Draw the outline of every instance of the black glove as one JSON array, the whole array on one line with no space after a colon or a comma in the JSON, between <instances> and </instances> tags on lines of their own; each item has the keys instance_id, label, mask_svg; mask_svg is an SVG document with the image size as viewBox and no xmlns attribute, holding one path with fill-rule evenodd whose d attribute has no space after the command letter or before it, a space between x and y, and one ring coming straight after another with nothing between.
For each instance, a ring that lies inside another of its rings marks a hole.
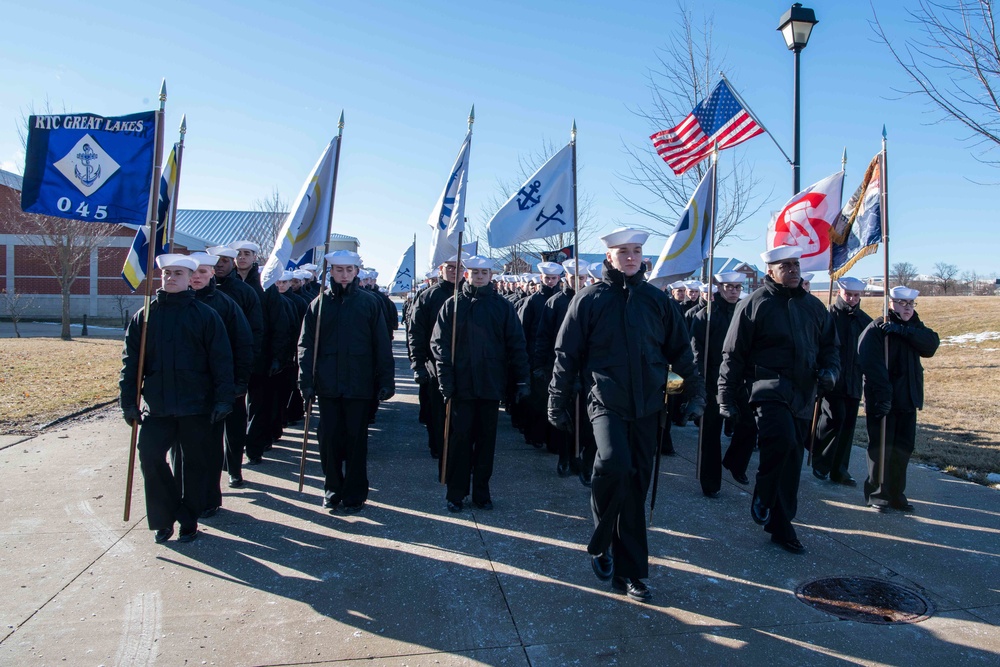
<instances>
[{"instance_id":1,"label":"black glove","mask_svg":"<svg viewBox=\"0 0 1000 667\"><path fill-rule=\"evenodd\" d=\"M279 359L274 359L271 363L269 371L269 376L273 376L281 372L282 368Z\"/></svg>"},{"instance_id":2,"label":"black glove","mask_svg":"<svg viewBox=\"0 0 1000 667\"><path fill-rule=\"evenodd\" d=\"M312 401L315 395L313 388L300 388L300 393L302 397L303 402L307 404Z\"/></svg>"},{"instance_id":3,"label":"black glove","mask_svg":"<svg viewBox=\"0 0 1000 667\"><path fill-rule=\"evenodd\" d=\"M139 408L134 404L128 404L122 407L123 415L126 422L131 426L134 422L137 424L142 424L142 414Z\"/></svg>"},{"instance_id":4,"label":"black glove","mask_svg":"<svg viewBox=\"0 0 1000 667\"><path fill-rule=\"evenodd\" d=\"M232 413L232 405L228 403L217 403L213 409L210 418L211 423L215 424L224 420L228 415Z\"/></svg>"},{"instance_id":5,"label":"black glove","mask_svg":"<svg viewBox=\"0 0 1000 667\"><path fill-rule=\"evenodd\" d=\"M816 374L816 379L819 389L824 392L829 392L833 390L836 384L836 374L830 369L819 369Z\"/></svg>"},{"instance_id":6,"label":"black glove","mask_svg":"<svg viewBox=\"0 0 1000 667\"><path fill-rule=\"evenodd\" d=\"M450 386L446 386L445 384L440 384L440 391L445 401L450 401L454 394L454 389Z\"/></svg>"},{"instance_id":7,"label":"black glove","mask_svg":"<svg viewBox=\"0 0 1000 667\"><path fill-rule=\"evenodd\" d=\"M386 401L391 398L394 394L393 390L386 387L382 387L378 391L377 397L378 401Z\"/></svg>"},{"instance_id":8,"label":"black glove","mask_svg":"<svg viewBox=\"0 0 1000 667\"><path fill-rule=\"evenodd\" d=\"M515 403L520 403L528 399L531 393L530 388L527 384L518 384L516 388L514 400L515 400Z\"/></svg>"},{"instance_id":9,"label":"black glove","mask_svg":"<svg viewBox=\"0 0 1000 667\"><path fill-rule=\"evenodd\" d=\"M419 385L423 385L430 382L430 378L429 374L425 368L420 367L415 370L413 375L415 383Z\"/></svg>"},{"instance_id":10,"label":"black glove","mask_svg":"<svg viewBox=\"0 0 1000 667\"><path fill-rule=\"evenodd\" d=\"M533 379L538 380L543 380L546 375L545 368L540 367L533 370L531 375Z\"/></svg>"},{"instance_id":11,"label":"black glove","mask_svg":"<svg viewBox=\"0 0 1000 667\"><path fill-rule=\"evenodd\" d=\"M235 396L238 398L243 397L247 394L248 390L247 385L243 384L237 384L235 387Z\"/></svg>"},{"instance_id":12,"label":"black glove","mask_svg":"<svg viewBox=\"0 0 1000 667\"><path fill-rule=\"evenodd\" d=\"M868 415L874 419L880 419L888 415L892 407L891 401L877 401L870 406L866 404L866 411Z\"/></svg>"},{"instance_id":13,"label":"black glove","mask_svg":"<svg viewBox=\"0 0 1000 667\"><path fill-rule=\"evenodd\" d=\"M563 408L557 408L549 407L547 411L547 417L550 424L557 429L566 432L572 432L573 428L573 420L572 416L568 410Z\"/></svg>"},{"instance_id":14,"label":"black glove","mask_svg":"<svg viewBox=\"0 0 1000 667\"><path fill-rule=\"evenodd\" d=\"M726 437L732 437L735 431L736 424L736 420L731 418L725 418L723 422L723 432Z\"/></svg>"},{"instance_id":15,"label":"black glove","mask_svg":"<svg viewBox=\"0 0 1000 667\"><path fill-rule=\"evenodd\" d=\"M904 326L898 323L890 321L884 321L878 325L881 330L887 334L905 335L906 329Z\"/></svg>"},{"instance_id":16,"label":"black glove","mask_svg":"<svg viewBox=\"0 0 1000 667\"><path fill-rule=\"evenodd\" d=\"M719 414L726 420L738 421L740 417L740 410L735 404L725 403L721 403L719 406Z\"/></svg>"},{"instance_id":17,"label":"black glove","mask_svg":"<svg viewBox=\"0 0 1000 667\"><path fill-rule=\"evenodd\" d=\"M701 417L704 413L706 405L706 399L702 396L694 396L689 399L685 408L685 414L690 421Z\"/></svg>"}]
</instances>

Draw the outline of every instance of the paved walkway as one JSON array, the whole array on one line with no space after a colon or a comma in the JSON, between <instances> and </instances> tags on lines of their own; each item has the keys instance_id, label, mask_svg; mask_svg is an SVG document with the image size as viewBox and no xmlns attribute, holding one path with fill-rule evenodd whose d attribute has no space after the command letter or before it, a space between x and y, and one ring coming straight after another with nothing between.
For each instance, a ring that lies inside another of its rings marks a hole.
<instances>
[{"instance_id":1,"label":"paved walkway","mask_svg":"<svg viewBox=\"0 0 1000 667\"><path fill-rule=\"evenodd\" d=\"M652 604L631 603L594 577L585 550L590 528L587 491L575 479L556 478L554 457L525 445L502 415L491 511L449 515L416 413L415 385L406 379L403 344L395 342L400 393L381 409L370 439L371 502L358 516L322 512L318 458L310 455L305 495L297 492L299 432L291 431L260 467L246 469L247 488L225 492L224 510L203 524L203 534L195 543L156 545L146 527L139 472L131 522L121 521L129 429L114 410L105 410L0 450L0 471L4 489L0 511L0 665L474 665L845 665L997 665L1000 660L1000 499L996 491L914 466L908 476L916 514L875 514L861 506L860 491L817 481L804 470L797 529L809 553L797 557L776 548L748 517L749 491L726 477L721 499L704 499L693 476L696 429L681 429L675 440L679 456L663 459L655 527L650 531ZM880 578L915 589L933 602L934 614L919 624L888 626L843 621L798 602L795 588L817 578L842 575ZM853 475L862 476L863 450L854 449Z\"/></svg>"}]
</instances>

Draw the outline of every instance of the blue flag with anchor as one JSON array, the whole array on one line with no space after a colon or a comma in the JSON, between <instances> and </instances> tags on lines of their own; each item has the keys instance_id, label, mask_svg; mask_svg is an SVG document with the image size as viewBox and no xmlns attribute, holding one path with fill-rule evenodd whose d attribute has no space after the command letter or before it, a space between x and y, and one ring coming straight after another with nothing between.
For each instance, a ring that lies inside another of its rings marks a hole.
<instances>
[{"instance_id":1,"label":"blue flag with anchor","mask_svg":"<svg viewBox=\"0 0 1000 667\"><path fill-rule=\"evenodd\" d=\"M21 206L25 212L91 222L109 222L142 225L147 223L149 198L155 150L155 112L151 111L119 117L104 117L91 114L31 115L28 120L28 134Z\"/></svg>"},{"instance_id":2,"label":"blue flag with anchor","mask_svg":"<svg viewBox=\"0 0 1000 667\"><path fill-rule=\"evenodd\" d=\"M521 186L490 220L487 227L489 245L495 248L506 247L529 240L547 237L573 231L574 211L572 160L572 144L559 151Z\"/></svg>"}]
</instances>

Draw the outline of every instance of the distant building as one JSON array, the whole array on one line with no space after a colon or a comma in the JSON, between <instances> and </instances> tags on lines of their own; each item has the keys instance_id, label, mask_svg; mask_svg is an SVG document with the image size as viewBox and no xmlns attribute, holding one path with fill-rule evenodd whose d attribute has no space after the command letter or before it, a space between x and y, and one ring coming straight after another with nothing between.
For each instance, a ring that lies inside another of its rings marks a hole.
<instances>
[{"instance_id":1,"label":"distant building","mask_svg":"<svg viewBox=\"0 0 1000 667\"><path fill-rule=\"evenodd\" d=\"M58 282L46 265L35 257L27 246L41 243L24 237L20 199L22 180L20 176L0 169L0 285L7 290L33 295L31 318L58 318L61 313L61 296ZM142 303L144 285L133 295L120 274L137 229L135 225L119 225L103 247L97 248L91 253L90 265L74 282L71 289L71 317L78 318L85 314L91 317L118 317L124 308L133 313ZM203 251L206 247L225 244L247 237L247 229L260 229L260 218L268 214L252 211L219 211L179 209L177 215L174 238L176 252ZM358 251L360 244L357 238L340 234L331 234L330 249Z\"/></svg>"}]
</instances>

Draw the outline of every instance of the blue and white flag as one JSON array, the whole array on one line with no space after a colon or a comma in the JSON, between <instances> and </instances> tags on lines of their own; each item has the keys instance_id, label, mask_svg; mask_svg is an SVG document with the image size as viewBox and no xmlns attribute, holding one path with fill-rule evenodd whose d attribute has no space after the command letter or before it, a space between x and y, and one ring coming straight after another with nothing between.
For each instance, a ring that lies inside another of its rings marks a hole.
<instances>
[{"instance_id":1,"label":"blue and white flag","mask_svg":"<svg viewBox=\"0 0 1000 667\"><path fill-rule=\"evenodd\" d=\"M572 159L572 143L558 152L527 180L520 190L514 194L510 198L490 220L487 227L489 245L494 248L506 247L529 240L548 237L573 230L574 210Z\"/></svg>"},{"instance_id":2,"label":"blue and white flag","mask_svg":"<svg viewBox=\"0 0 1000 667\"><path fill-rule=\"evenodd\" d=\"M177 187L178 173L176 160L177 148L176 143L162 169L157 212L157 240L154 257L168 252L168 231L172 223L170 216ZM148 235L149 225L141 225L137 231L125 262L121 275L132 291L135 292L147 274L148 249Z\"/></svg>"},{"instance_id":3,"label":"blue and white flag","mask_svg":"<svg viewBox=\"0 0 1000 667\"><path fill-rule=\"evenodd\" d=\"M832 243L830 274L833 281L843 276L862 258L877 252L882 239L881 183L882 163L880 153L871 160L860 185L844 207L829 233Z\"/></svg>"},{"instance_id":4,"label":"blue and white flag","mask_svg":"<svg viewBox=\"0 0 1000 667\"><path fill-rule=\"evenodd\" d=\"M151 111L119 117L105 117L89 114L31 115L29 119L21 208L26 212L92 222L108 222L141 225L148 223L148 208L155 150L155 112Z\"/></svg>"},{"instance_id":5,"label":"blue and white flag","mask_svg":"<svg viewBox=\"0 0 1000 667\"><path fill-rule=\"evenodd\" d=\"M313 260L315 252L315 248L310 248L307 252L297 259L291 259L286 263L285 270L294 270L304 265L313 263Z\"/></svg>"},{"instance_id":6,"label":"blue and white flag","mask_svg":"<svg viewBox=\"0 0 1000 667\"><path fill-rule=\"evenodd\" d=\"M286 218L276 238L274 248L261 272L261 286L266 289L277 281L290 259L304 255L310 249L325 244L333 208L333 191L336 178L335 162L338 140L336 136L325 149L304 184L294 204L291 212Z\"/></svg>"},{"instance_id":7,"label":"blue and white flag","mask_svg":"<svg viewBox=\"0 0 1000 667\"><path fill-rule=\"evenodd\" d=\"M409 292L412 290L415 268L415 244L411 244L401 257L397 265L394 276L387 289L387 293L391 295Z\"/></svg>"},{"instance_id":8,"label":"blue and white flag","mask_svg":"<svg viewBox=\"0 0 1000 667\"><path fill-rule=\"evenodd\" d=\"M435 205L428 219L428 225L433 229L430 244L430 267L436 267L457 253L457 235L465 230L465 207L472 133L470 128L461 147L446 185Z\"/></svg>"},{"instance_id":9,"label":"blue and white flag","mask_svg":"<svg viewBox=\"0 0 1000 667\"><path fill-rule=\"evenodd\" d=\"M688 276L699 269L709 254L711 242L711 226L714 213L715 200L714 191L714 171L716 166L713 162L696 189L673 232L668 239L648 279L650 283L659 286Z\"/></svg>"}]
</instances>

